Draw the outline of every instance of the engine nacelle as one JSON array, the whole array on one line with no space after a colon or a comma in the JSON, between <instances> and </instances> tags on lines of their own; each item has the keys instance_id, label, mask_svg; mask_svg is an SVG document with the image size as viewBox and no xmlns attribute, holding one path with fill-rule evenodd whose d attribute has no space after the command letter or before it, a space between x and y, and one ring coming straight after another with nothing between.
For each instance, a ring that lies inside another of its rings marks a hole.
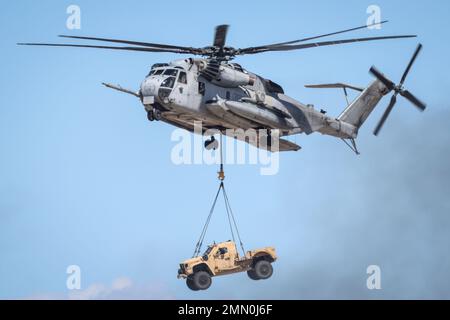
<instances>
[{"instance_id":1,"label":"engine nacelle","mask_svg":"<svg viewBox=\"0 0 450 320\"><path fill-rule=\"evenodd\" d=\"M236 70L226 66L220 66L219 71L217 78L212 80L211 82L219 86L229 88L235 88L241 86L249 85L253 85L255 81L255 78L246 73Z\"/></svg>"},{"instance_id":2,"label":"engine nacelle","mask_svg":"<svg viewBox=\"0 0 450 320\"><path fill-rule=\"evenodd\" d=\"M247 73L240 70L235 69L231 66L225 65L220 64L220 62L213 60L199 60L194 61L198 68L198 70L202 76L212 83L219 86L227 88L235 88L240 86L251 85L255 84L255 77L250 75Z\"/></svg>"}]
</instances>

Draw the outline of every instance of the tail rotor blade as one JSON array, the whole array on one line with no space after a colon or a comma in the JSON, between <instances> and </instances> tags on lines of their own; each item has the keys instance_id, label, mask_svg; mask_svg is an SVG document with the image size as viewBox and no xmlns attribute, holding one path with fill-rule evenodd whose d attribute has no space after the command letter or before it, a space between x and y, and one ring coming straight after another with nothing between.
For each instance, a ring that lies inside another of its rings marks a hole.
<instances>
[{"instance_id":1,"label":"tail rotor blade","mask_svg":"<svg viewBox=\"0 0 450 320\"><path fill-rule=\"evenodd\" d=\"M396 95L394 94L391 99L390 103L382 117L375 130L374 133L375 136L378 136L385 122L389 116L396 102Z\"/></svg>"},{"instance_id":2,"label":"tail rotor blade","mask_svg":"<svg viewBox=\"0 0 450 320\"><path fill-rule=\"evenodd\" d=\"M370 70L370 74L371 73L387 87L390 91L394 89L395 88L395 84L384 76L380 71L373 66L372 66Z\"/></svg>"},{"instance_id":3,"label":"tail rotor blade","mask_svg":"<svg viewBox=\"0 0 450 320\"><path fill-rule=\"evenodd\" d=\"M401 79L400 83L401 87L403 85L410 70L415 61L423 46L421 45L423 44L419 44L415 52L406 69Z\"/></svg>"},{"instance_id":4,"label":"tail rotor blade","mask_svg":"<svg viewBox=\"0 0 450 320\"><path fill-rule=\"evenodd\" d=\"M404 90L400 92L401 95L408 100L418 108L422 111L424 111L426 108L426 104L424 103L407 90Z\"/></svg>"}]
</instances>

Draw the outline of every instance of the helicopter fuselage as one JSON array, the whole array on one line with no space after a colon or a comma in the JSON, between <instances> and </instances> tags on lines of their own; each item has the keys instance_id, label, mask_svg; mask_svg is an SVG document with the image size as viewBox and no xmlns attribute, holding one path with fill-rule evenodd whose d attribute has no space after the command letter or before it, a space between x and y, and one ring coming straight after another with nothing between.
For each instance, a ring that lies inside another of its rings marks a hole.
<instances>
[{"instance_id":1,"label":"helicopter fuselage","mask_svg":"<svg viewBox=\"0 0 450 320\"><path fill-rule=\"evenodd\" d=\"M140 96L147 112L152 113L157 113L159 119L188 130L193 131L195 122L201 122L204 129L236 129L279 130L279 136L285 136L302 133L310 134L316 132L346 139L356 138L357 132L357 127L338 119L327 116L326 112L317 110L311 105L305 105L286 95L281 87L273 82L243 69L240 65L227 63L208 66L209 61L205 59L184 59L165 64L157 64L153 66L150 72L141 85ZM214 73L208 72L209 67Z\"/></svg>"}]
</instances>

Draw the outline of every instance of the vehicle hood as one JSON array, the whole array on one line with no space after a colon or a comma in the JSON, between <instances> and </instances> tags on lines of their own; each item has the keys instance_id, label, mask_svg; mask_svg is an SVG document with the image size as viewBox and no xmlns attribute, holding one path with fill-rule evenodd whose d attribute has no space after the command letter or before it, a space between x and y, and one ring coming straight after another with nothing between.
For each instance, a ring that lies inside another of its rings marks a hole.
<instances>
[{"instance_id":1,"label":"vehicle hood","mask_svg":"<svg viewBox=\"0 0 450 320\"><path fill-rule=\"evenodd\" d=\"M181 264L186 264L190 265L195 264L202 262L203 262L202 258L200 257L196 257L194 258L188 259L182 262L184 263Z\"/></svg>"}]
</instances>

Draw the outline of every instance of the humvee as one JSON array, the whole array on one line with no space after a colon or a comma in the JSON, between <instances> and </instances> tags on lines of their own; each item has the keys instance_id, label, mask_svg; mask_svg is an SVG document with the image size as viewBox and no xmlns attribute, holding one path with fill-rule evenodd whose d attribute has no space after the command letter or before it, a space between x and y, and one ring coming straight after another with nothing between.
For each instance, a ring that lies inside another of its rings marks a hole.
<instances>
[{"instance_id":1,"label":"humvee","mask_svg":"<svg viewBox=\"0 0 450 320\"><path fill-rule=\"evenodd\" d=\"M210 245L202 256L195 257L187 260L180 264L180 268L178 274L178 279L186 279L186 283L189 289L194 291L203 290L207 290L211 285L213 277L243 272L247 272L248 276L253 280L264 280L270 278L273 273L272 263L277 259L275 248L270 247L249 251L242 257L240 258L235 242L231 241Z\"/></svg>"}]
</instances>

